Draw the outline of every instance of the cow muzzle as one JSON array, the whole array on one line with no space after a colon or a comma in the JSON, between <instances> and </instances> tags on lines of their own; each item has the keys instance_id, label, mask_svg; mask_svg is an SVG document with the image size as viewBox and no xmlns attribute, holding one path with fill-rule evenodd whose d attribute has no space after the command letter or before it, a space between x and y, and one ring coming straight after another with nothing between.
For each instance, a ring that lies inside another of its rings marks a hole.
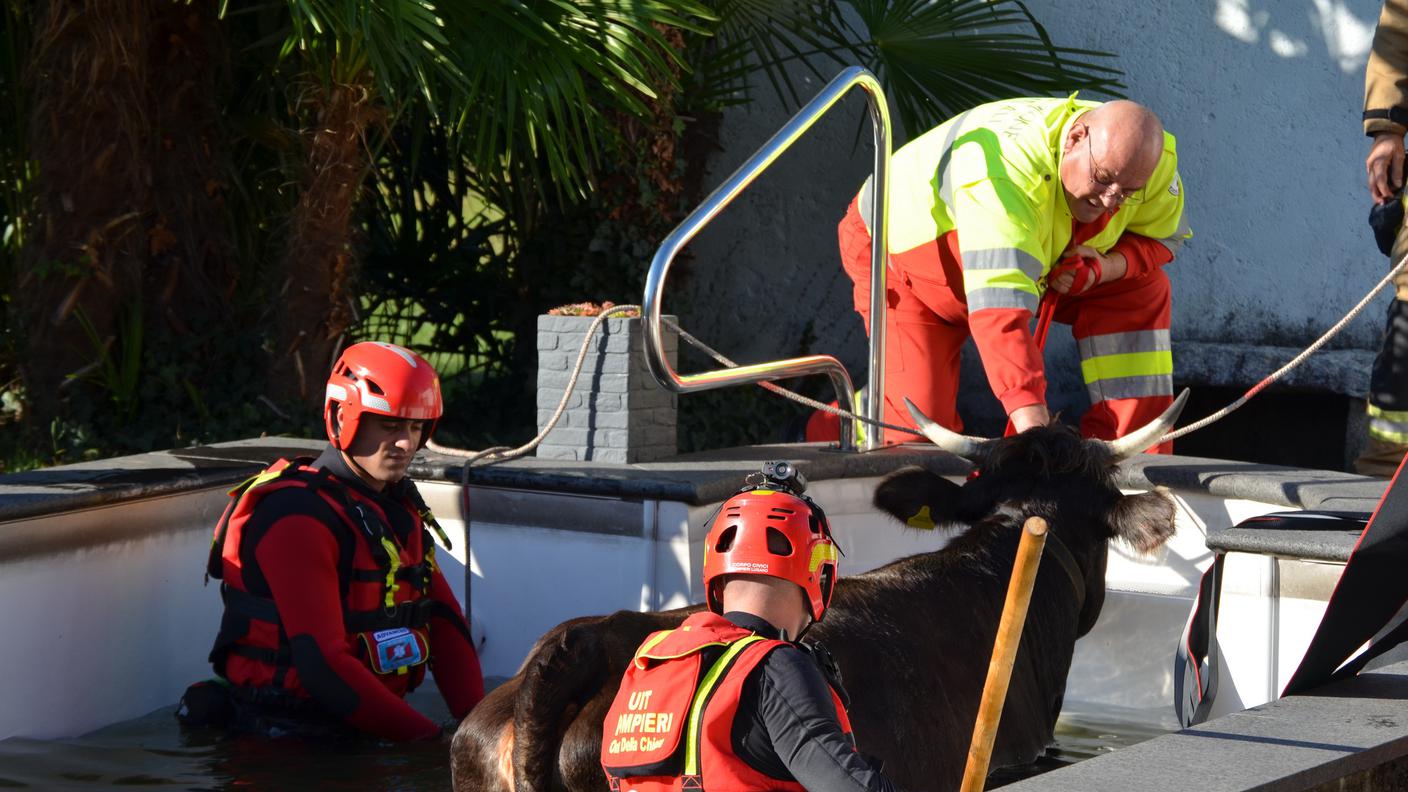
<instances>
[{"instance_id":1,"label":"cow muzzle","mask_svg":"<svg viewBox=\"0 0 1408 792\"><path fill-rule=\"evenodd\" d=\"M1113 441L1091 440L1105 446L1113 461L1118 462L1140 453L1157 444L1158 440L1172 428L1186 404L1190 391L1185 388L1169 407L1157 418L1145 425ZM986 453L989 446L999 440L964 435L951 431L932 420L906 398L905 403L916 425L923 435L942 449L973 462L978 462Z\"/></svg>"}]
</instances>

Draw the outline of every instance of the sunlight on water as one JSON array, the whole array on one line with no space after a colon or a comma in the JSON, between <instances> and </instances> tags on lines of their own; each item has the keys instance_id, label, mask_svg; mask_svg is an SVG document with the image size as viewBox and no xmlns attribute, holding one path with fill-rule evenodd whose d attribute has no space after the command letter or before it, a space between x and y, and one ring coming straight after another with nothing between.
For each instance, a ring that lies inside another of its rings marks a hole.
<instances>
[{"instance_id":1,"label":"sunlight on water","mask_svg":"<svg viewBox=\"0 0 1408 792\"><path fill-rule=\"evenodd\" d=\"M1179 729L1172 707L1149 710L1113 707L1089 708L1069 703L1062 711L1055 730L1055 744L1047 750L1046 755L1031 765L995 771L989 778L987 785L989 789L1063 767L1148 740Z\"/></svg>"},{"instance_id":2,"label":"sunlight on water","mask_svg":"<svg viewBox=\"0 0 1408 792\"><path fill-rule=\"evenodd\" d=\"M215 731L182 732L169 707L131 721L110 726L78 738L62 740L11 739L0 742L0 789L83 790L160 787L165 790L402 790L409 792L437 792L450 789L449 736L431 744L397 745L372 742L318 743L291 738L231 737ZM1068 708L1057 725L1056 744L1043 759L1028 767L999 771L990 779L989 788L1051 770L1149 739L1176 728L1170 713L1139 711L1090 711ZM443 722L449 715L429 684L412 697L418 709Z\"/></svg>"}]
</instances>

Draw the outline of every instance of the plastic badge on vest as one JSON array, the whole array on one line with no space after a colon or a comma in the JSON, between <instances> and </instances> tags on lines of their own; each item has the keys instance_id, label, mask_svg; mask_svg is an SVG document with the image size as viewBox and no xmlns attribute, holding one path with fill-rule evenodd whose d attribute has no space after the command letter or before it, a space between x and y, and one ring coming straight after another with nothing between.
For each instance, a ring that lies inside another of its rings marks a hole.
<instances>
[{"instance_id":1,"label":"plastic badge on vest","mask_svg":"<svg viewBox=\"0 0 1408 792\"><path fill-rule=\"evenodd\" d=\"M363 640L367 643L373 672L380 674L387 674L424 663L428 654L420 634L408 628L396 628L362 635Z\"/></svg>"}]
</instances>

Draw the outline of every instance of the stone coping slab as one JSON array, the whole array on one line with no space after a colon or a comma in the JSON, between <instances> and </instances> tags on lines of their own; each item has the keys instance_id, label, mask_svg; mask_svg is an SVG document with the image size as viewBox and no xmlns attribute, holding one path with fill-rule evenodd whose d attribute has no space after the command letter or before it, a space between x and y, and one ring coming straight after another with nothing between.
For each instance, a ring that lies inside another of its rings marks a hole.
<instances>
[{"instance_id":1,"label":"stone coping slab","mask_svg":"<svg viewBox=\"0 0 1408 792\"><path fill-rule=\"evenodd\" d=\"M810 481L880 476L906 465L920 465L942 475L965 476L970 464L925 444L908 444L862 454L843 454L820 443L741 447L689 454L644 464L611 464L527 458L469 469L469 481L474 485L631 499L659 499L697 505L720 501L737 490L745 474L757 471L765 460L786 459L798 464ZM257 438L97 461L0 476L0 522L194 490L234 485L280 456L316 455L326 444L318 439ZM1132 490L1163 486L1176 490L1271 503L1292 508L1371 512L1384 492L1386 481L1351 474L1179 456L1142 456L1124 463L1119 484ZM1295 557L1344 561L1358 536L1348 532L1269 531L1245 529L1220 530L1215 526L1208 545L1214 549L1270 553ZM419 480L462 481L463 461L457 457L427 452L420 454L410 470Z\"/></svg>"},{"instance_id":2,"label":"stone coping slab","mask_svg":"<svg viewBox=\"0 0 1408 792\"><path fill-rule=\"evenodd\" d=\"M1250 792L1255 789L1294 792L1338 787L1337 781L1402 759L1408 752L1408 661L1361 673L1358 677L1326 685L1309 693L1289 697L1214 719L1198 726L1156 738L1002 787L1013 792L1164 792Z\"/></svg>"},{"instance_id":3,"label":"stone coping slab","mask_svg":"<svg viewBox=\"0 0 1408 792\"><path fill-rule=\"evenodd\" d=\"M1185 492L1203 491L1215 497L1236 498L1295 507L1300 509L1352 513L1370 516L1385 492L1388 481L1345 473L1192 457L1144 455L1124 463L1125 483L1136 487L1154 485ZM1225 527L1211 526L1206 545L1214 551L1255 553L1324 561L1345 562L1357 542L1359 531Z\"/></svg>"}]
</instances>

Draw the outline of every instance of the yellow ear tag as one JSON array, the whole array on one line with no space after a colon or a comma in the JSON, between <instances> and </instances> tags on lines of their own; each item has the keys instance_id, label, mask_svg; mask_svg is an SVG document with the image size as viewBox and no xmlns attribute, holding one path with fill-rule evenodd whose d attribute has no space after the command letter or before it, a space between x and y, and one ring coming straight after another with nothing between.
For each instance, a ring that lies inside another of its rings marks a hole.
<instances>
[{"instance_id":1,"label":"yellow ear tag","mask_svg":"<svg viewBox=\"0 0 1408 792\"><path fill-rule=\"evenodd\" d=\"M932 530L936 528L936 524L930 514L930 510L928 505L923 505L918 512L906 520L907 525L918 530Z\"/></svg>"}]
</instances>

